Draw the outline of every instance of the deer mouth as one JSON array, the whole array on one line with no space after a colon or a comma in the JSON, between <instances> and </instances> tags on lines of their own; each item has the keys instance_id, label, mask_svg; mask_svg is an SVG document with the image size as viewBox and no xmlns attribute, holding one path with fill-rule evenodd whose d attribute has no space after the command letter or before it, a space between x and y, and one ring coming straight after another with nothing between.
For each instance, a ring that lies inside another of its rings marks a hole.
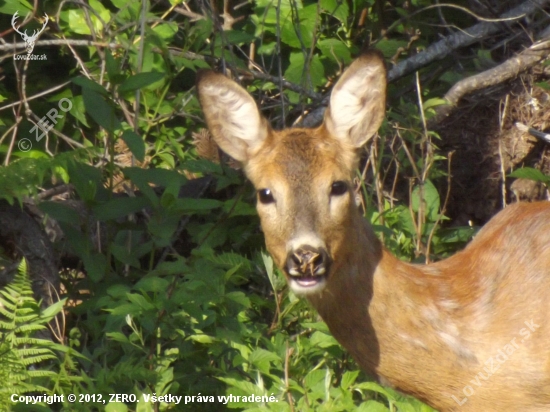
<instances>
[{"instance_id":1,"label":"deer mouth","mask_svg":"<svg viewBox=\"0 0 550 412\"><path fill-rule=\"evenodd\" d=\"M294 293L299 294L309 294L318 293L325 288L329 271L330 259L326 250L303 246L294 251L289 253L286 263L284 268L288 278L289 284Z\"/></svg>"},{"instance_id":2,"label":"deer mouth","mask_svg":"<svg viewBox=\"0 0 550 412\"><path fill-rule=\"evenodd\" d=\"M289 274L289 284L291 288L294 293L300 295L304 295L320 293L326 286L327 278L325 275L295 275Z\"/></svg>"}]
</instances>

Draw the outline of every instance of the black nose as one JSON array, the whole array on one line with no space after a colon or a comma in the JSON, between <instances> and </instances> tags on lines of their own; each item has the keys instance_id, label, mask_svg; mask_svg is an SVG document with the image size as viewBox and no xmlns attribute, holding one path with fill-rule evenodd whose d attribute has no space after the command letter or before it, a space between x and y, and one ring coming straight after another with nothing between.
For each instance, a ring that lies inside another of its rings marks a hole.
<instances>
[{"instance_id":1,"label":"black nose","mask_svg":"<svg viewBox=\"0 0 550 412\"><path fill-rule=\"evenodd\" d=\"M323 248L315 248L305 245L307 246L302 246L288 254L285 267L285 271L291 276L320 276L327 275L330 267L330 258L327 251Z\"/></svg>"}]
</instances>

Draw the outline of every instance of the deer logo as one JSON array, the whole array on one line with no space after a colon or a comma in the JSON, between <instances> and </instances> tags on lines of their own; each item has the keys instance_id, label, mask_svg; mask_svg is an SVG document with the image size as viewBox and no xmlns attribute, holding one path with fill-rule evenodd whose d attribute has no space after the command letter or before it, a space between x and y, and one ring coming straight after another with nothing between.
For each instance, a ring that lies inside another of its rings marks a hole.
<instances>
[{"instance_id":1,"label":"deer logo","mask_svg":"<svg viewBox=\"0 0 550 412\"><path fill-rule=\"evenodd\" d=\"M48 14L45 14L45 20L41 29L39 30L34 30L32 35L28 35L26 29L23 33L19 29L20 26L16 27L17 20L18 16L18 12L17 10L13 17L11 23L15 31L21 35L26 44L26 50L28 55L30 55L34 49L35 43L38 37L44 30L49 20Z\"/></svg>"}]
</instances>

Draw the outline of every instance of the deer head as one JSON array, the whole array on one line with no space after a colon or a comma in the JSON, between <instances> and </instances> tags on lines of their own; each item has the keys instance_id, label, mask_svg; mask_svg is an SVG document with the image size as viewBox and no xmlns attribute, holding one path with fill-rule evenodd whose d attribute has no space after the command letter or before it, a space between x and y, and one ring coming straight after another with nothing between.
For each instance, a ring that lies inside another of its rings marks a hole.
<instances>
[{"instance_id":1,"label":"deer head","mask_svg":"<svg viewBox=\"0 0 550 412\"><path fill-rule=\"evenodd\" d=\"M17 20L18 16L18 10L13 16L11 23L15 31L21 35L26 44L26 48L27 54L31 54L34 48L36 41L38 37L44 30L47 24L48 24L49 18L47 14L44 15L45 20L41 29L39 30L34 30L32 35L27 35L26 30L22 33L19 29L20 26L16 27Z\"/></svg>"},{"instance_id":2,"label":"deer head","mask_svg":"<svg viewBox=\"0 0 550 412\"><path fill-rule=\"evenodd\" d=\"M323 124L315 129L292 128L281 131L273 131L259 111L252 97L241 87L221 74L206 72L199 75L198 94L210 131L222 150L243 163L247 175L257 190L257 206L268 249L278 266L283 269L294 292L301 294L315 294L322 291L333 274L345 263L352 240L344 228L351 228L361 224L352 189L352 179L357 159L356 150L375 134L383 119L385 111L386 72L382 57L371 51L355 60L334 87Z\"/></svg>"}]
</instances>

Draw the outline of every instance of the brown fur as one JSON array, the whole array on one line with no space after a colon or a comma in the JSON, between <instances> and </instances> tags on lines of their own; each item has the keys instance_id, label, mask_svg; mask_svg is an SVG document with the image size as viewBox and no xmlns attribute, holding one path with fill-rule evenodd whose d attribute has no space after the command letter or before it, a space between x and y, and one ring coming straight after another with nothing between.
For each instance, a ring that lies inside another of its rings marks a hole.
<instances>
[{"instance_id":1,"label":"brown fur","mask_svg":"<svg viewBox=\"0 0 550 412\"><path fill-rule=\"evenodd\" d=\"M275 200L268 204L257 203L268 250L279 267L283 269L294 238L305 235L322 243L332 260L325 287L320 292L307 295L334 335L366 371L398 389L421 399L441 411L550 411L550 331L546 319L550 311L550 203L519 204L508 207L488 223L465 250L446 260L428 265L413 265L398 260L384 248L356 207L351 191L339 196L331 196L330 187L335 180L351 183L356 160L355 152L379 126L384 108L385 71L377 54L367 54L356 61L335 88L325 124L316 129L291 129L275 132L267 126L249 95L237 85L220 75L210 73L198 83L199 95L212 134L223 149L243 162L247 175L258 190L269 189ZM243 128L243 137L228 131ZM219 94L226 100L215 108Z\"/></svg>"}]
</instances>

